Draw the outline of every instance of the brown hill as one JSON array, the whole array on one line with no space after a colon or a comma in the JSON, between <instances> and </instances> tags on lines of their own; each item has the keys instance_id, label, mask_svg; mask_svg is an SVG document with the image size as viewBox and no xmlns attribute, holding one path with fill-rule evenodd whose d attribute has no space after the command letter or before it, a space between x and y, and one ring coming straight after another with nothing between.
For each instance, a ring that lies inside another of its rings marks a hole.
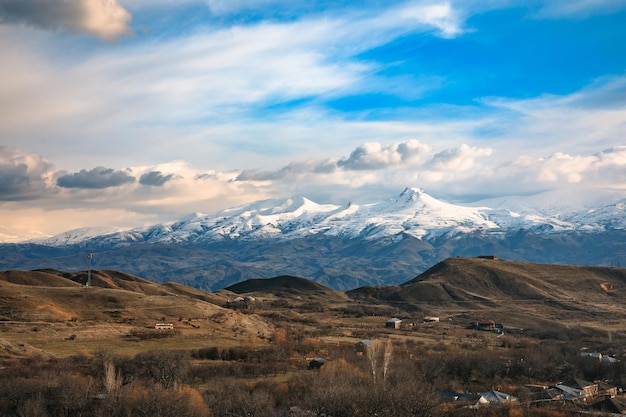
<instances>
[{"instance_id":1,"label":"brown hill","mask_svg":"<svg viewBox=\"0 0 626 417\"><path fill-rule=\"evenodd\" d=\"M595 300L605 302L626 288L626 268L592 267L567 265L539 264L480 258L451 258L432 267L416 278L399 287L407 290L422 283L441 288L451 300L504 300L508 299L519 300L544 300L548 299L563 300Z\"/></svg>"},{"instance_id":2,"label":"brown hill","mask_svg":"<svg viewBox=\"0 0 626 417\"><path fill-rule=\"evenodd\" d=\"M492 316L501 320L513 321L521 326L530 317L545 320L558 320L600 328L610 328L610 323L615 323L616 318L626 318L626 308L620 300L626 288L626 268L593 267L564 265L536 264L493 259L471 258L450 258L437 264L412 280L399 286L377 287L365 287L347 292L348 296L362 302L382 302L431 314L452 315L464 312L475 317Z\"/></svg>"},{"instance_id":3,"label":"brown hill","mask_svg":"<svg viewBox=\"0 0 626 417\"><path fill-rule=\"evenodd\" d=\"M339 292L308 279L285 275L266 279L251 279L243 281L225 288L225 289L237 294L258 293L281 293L318 294L337 295Z\"/></svg>"},{"instance_id":4,"label":"brown hill","mask_svg":"<svg viewBox=\"0 0 626 417\"><path fill-rule=\"evenodd\" d=\"M11 270L7 271L0 271L0 286L2 282L20 285L42 286L49 287L69 287L67 286L79 287L80 283L74 282L61 272L54 270L40 270L32 271Z\"/></svg>"},{"instance_id":5,"label":"brown hill","mask_svg":"<svg viewBox=\"0 0 626 417\"><path fill-rule=\"evenodd\" d=\"M163 316L170 316L174 313L189 317L205 316L214 313L218 307L208 302L202 303L198 299L176 298L176 294L166 287L131 275L113 271L92 271L92 287L85 287L79 282L86 282L87 274L83 272L67 273L50 270L43 271L8 271L0 272L0 286L2 293L0 308L0 320L21 321L53 321L82 320L151 322Z\"/></svg>"},{"instance_id":6,"label":"brown hill","mask_svg":"<svg viewBox=\"0 0 626 417\"><path fill-rule=\"evenodd\" d=\"M92 286L86 287L80 283L86 281L86 272L67 273L51 270L32 271L0 271L0 356L28 352L23 347L36 346L42 353L49 348L57 351L74 348L93 349L106 345L126 349L139 349L139 345L133 346L110 340L119 340L130 333L154 331L155 323L172 323L186 343L205 345L207 340L247 338L271 334L271 325L265 320L253 314L246 314L223 307L225 298L178 284L158 284L127 274L115 271L92 271ZM65 347L62 340L81 340Z\"/></svg>"}]
</instances>

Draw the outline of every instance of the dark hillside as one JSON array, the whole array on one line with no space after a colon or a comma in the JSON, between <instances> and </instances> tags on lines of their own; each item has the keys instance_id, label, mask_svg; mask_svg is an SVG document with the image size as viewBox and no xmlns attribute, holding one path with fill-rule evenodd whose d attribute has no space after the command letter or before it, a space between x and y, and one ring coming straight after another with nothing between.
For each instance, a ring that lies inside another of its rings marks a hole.
<instances>
[{"instance_id":1,"label":"dark hillside","mask_svg":"<svg viewBox=\"0 0 626 417\"><path fill-rule=\"evenodd\" d=\"M238 294L242 294L254 292L281 292L285 291L289 292L310 293L334 293L335 291L323 285L307 279L285 275L272 278L264 279L251 279L243 281L225 288L225 289Z\"/></svg>"}]
</instances>

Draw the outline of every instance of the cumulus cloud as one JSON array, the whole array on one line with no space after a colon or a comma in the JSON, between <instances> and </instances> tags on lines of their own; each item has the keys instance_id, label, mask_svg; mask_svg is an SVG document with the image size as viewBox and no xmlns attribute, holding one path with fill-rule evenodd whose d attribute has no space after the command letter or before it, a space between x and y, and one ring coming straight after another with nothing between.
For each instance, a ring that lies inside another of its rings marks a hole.
<instances>
[{"instance_id":1,"label":"cumulus cloud","mask_svg":"<svg viewBox=\"0 0 626 417\"><path fill-rule=\"evenodd\" d=\"M605 187L609 188L622 187L626 180L626 146L616 146L599 152L574 154L559 152L543 157L533 157L526 155L520 156L496 168L495 176L501 179L501 182L514 182L517 189L532 187L536 190L551 188L566 187L570 185L576 185L588 187Z\"/></svg>"},{"instance_id":2,"label":"cumulus cloud","mask_svg":"<svg viewBox=\"0 0 626 417\"><path fill-rule=\"evenodd\" d=\"M136 178L122 171L114 171L113 169L102 167L97 167L89 171L84 169L79 172L60 176L57 180L57 185L61 187L68 188L101 189L112 187L116 187L135 182Z\"/></svg>"},{"instance_id":3,"label":"cumulus cloud","mask_svg":"<svg viewBox=\"0 0 626 417\"><path fill-rule=\"evenodd\" d=\"M363 170L382 169L393 166L401 165L418 161L423 155L432 149L429 145L423 144L416 140L410 140L405 142L384 146L377 142L372 142L366 143L356 148L347 159L341 160L336 164L344 169L353 170Z\"/></svg>"},{"instance_id":4,"label":"cumulus cloud","mask_svg":"<svg viewBox=\"0 0 626 417\"><path fill-rule=\"evenodd\" d=\"M463 144L456 148L448 149L435 154L432 158L426 165L427 168L439 171L449 171L460 172L467 171L475 167L477 158L488 156L492 154L492 148L480 148L468 146L467 144Z\"/></svg>"},{"instance_id":5,"label":"cumulus cloud","mask_svg":"<svg viewBox=\"0 0 626 417\"><path fill-rule=\"evenodd\" d=\"M174 174L163 175L162 171L151 171L140 176L139 182L141 185L154 186L162 186L166 183L174 178Z\"/></svg>"},{"instance_id":6,"label":"cumulus cloud","mask_svg":"<svg viewBox=\"0 0 626 417\"><path fill-rule=\"evenodd\" d=\"M329 159L322 161L311 160L302 162L293 162L276 171L265 171L245 169L237 176L236 181L267 181L288 178L294 178L304 175L321 175L332 174L338 171L368 171L398 168L419 162L425 154L431 150L431 146L414 139L388 145L383 145L378 142L368 142L361 145L351 152L349 157L337 160Z\"/></svg>"},{"instance_id":7,"label":"cumulus cloud","mask_svg":"<svg viewBox=\"0 0 626 417\"><path fill-rule=\"evenodd\" d=\"M0 0L0 22L25 24L47 30L64 29L73 32L87 34L111 41L116 40L121 36L134 34L129 25L132 18L131 14L126 10L115 0Z\"/></svg>"},{"instance_id":8,"label":"cumulus cloud","mask_svg":"<svg viewBox=\"0 0 626 417\"><path fill-rule=\"evenodd\" d=\"M45 193L49 186L48 184L54 169L53 165L38 155L28 154L0 145L0 201L15 201L35 199Z\"/></svg>"},{"instance_id":9,"label":"cumulus cloud","mask_svg":"<svg viewBox=\"0 0 626 417\"><path fill-rule=\"evenodd\" d=\"M541 181L553 181L564 180L570 183L578 183L585 180L594 182L599 181L611 180L613 181L621 179L623 182L626 178L626 173L623 168L626 167L626 146L619 146L589 155L571 155L562 153L558 153L540 161L541 168L538 179Z\"/></svg>"}]
</instances>

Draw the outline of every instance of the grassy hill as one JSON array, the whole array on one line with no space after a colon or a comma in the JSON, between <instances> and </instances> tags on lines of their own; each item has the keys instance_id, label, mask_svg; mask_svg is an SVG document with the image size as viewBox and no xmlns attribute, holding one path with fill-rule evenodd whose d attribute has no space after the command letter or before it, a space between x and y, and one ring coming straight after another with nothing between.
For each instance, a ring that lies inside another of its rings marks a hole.
<instances>
[{"instance_id":1,"label":"grassy hill","mask_svg":"<svg viewBox=\"0 0 626 417\"><path fill-rule=\"evenodd\" d=\"M626 306L620 301L626 289L626 268L592 267L565 265L537 264L493 259L471 258L450 258L437 264L415 278L399 286L375 287L365 287L346 292L350 297L361 302L375 302L401 306L406 309L445 316L453 316L464 312L478 318L487 316L522 327L536 320L565 323L574 326L582 325L600 329L617 330L626 317Z\"/></svg>"},{"instance_id":2,"label":"grassy hill","mask_svg":"<svg viewBox=\"0 0 626 417\"><path fill-rule=\"evenodd\" d=\"M347 292L334 290L310 280L287 275L266 279L250 279L211 293L175 283L158 284L132 275L110 270L92 271L92 287L84 287L87 277L85 272L69 273L49 269L32 271L0 271L0 327L3 344L21 344L59 353L97 349L104 341L114 349L137 351L143 349L168 346L165 341L130 344L123 338L134 332L150 330L158 322L172 323L187 347L206 346L208 341L227 345L269 336L275 326L302 326L303 331L313 334L325 328L332 329L333 337L358 337L374 334L391 315L416 323L426 316L437 316L459 330L480 319L491 319L504 324L510 329L522 329L540 337L591 333L621 335L626 325L626 306L622 301L626 286L626 268L617 268L538 264L476 258L449 258L402 285L358 288ZM253 304L231 303L240 294L253 295L257 301ZM71 345L66 342L73 334L76 338ZM180 341L169 343L173 349Z\"/></svg>"},{"instance_id":3,"label":"grassy hill","mask_svg":"<svg viewBox=\"0 0 626 417\"><path fill-rule=\"evenodd\" d=\"M255 315L247 315L222 307L228 299L227 295L212 294L177 284L157 284L135 276L115 271L92 271L92 287L84 287L88 275L84 272L68 273L52 270L0 272L0 315L1 345L5 347L4 351L10 353L20 352L16 345L24 347L23 352L32 351L34 346L43 353L53 352L63 354L69 352L90 351L106 346L116 350L129 350L134 351L168 345L168 341L158 340L150 334L157 322L173 323L175 334L184 338L186 347L205 346L209 336L227 345L231 343L237 344L242 339L271 334L271 325L265 320ZM145 339L143 343L137 343L137 338L128 337L133 334ZM124 342L124 337L136 343Z\"/></svg>"}]
</instances>

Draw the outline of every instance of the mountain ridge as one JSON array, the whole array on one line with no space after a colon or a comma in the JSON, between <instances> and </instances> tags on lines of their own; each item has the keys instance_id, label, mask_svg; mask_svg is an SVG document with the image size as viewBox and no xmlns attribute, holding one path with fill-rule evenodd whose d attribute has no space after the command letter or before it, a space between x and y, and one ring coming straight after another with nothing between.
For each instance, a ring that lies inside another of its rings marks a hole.
<instances>
[{"instance_id":1,"label":"mountain ridge","mask_svg":"<svg viewBox=\"0 0 626 417\"><path fill-rule=\"evenodd\" d=\"M206 290L222 288L246 279L285 275L302 276L336 289L347 290L366 285L398 284L408 280L441 260L455 256L472 257L488 254L517 261L615 266L626 265L626 204L621 200L604 200L596 206L573 204L562 196L551 194L546 199L550 204L545 214L524 205L522 200L509 201L512 210L496 204L491 209L478 203L461 206L438 200L418 188L407 188L394 198L367 204L348 203L344 205L318 204L304 197L281 200L267 200L208 214L195 213L174 222L106 234L69 232L48 240L15 244L0 244L0 269L26 269L53 268L61 270L85 270L87 255L92 254L94 269L119 269L160 282L173 281ZM561 201L568 210L556 210Z\"/></svg>"},{"instance_id":2,"label":"mountain ridge","mask_svg":"<svg viewBox=\"0 0 626 417\"><path fill-rule=\"evenodd\" d=\"M493 209L485 206L457 205L438 200L419 188L407 187L395 198L362 205L350 203L345 205L319 204L301 196L278 200L265 200L208 214L194 213L173 222L122 231L110 230L103 234L84 229L69 231L47 239L40 239L28 242L50 246L58 246L72 244L86 245L94 241L106 241L110 246L140 243L169 243L200 244L224 240L285 239L299 238L312 234L319 234L373 240L383 237L391 237L404 233L420 239L431 239L441 236L480 231L486 233L505 233L512 229L533 230L542 233L553 231L574 231L601 232L607 228L622 230L626 229L626 202L618 201L591 209L587 207L566 213L544 214L535 210L519 212L501 207Z\"/></svg>"}]
</instances>

